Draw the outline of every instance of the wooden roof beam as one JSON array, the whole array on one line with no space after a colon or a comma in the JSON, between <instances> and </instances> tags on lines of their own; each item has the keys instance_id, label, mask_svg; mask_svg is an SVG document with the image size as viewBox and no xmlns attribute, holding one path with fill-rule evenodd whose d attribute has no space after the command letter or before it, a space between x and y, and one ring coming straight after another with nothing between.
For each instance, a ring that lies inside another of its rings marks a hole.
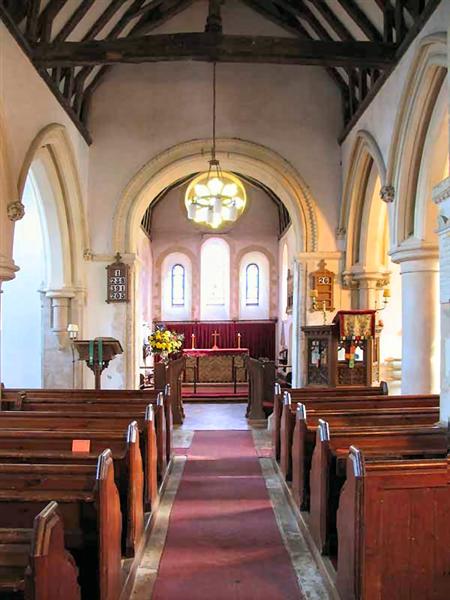
<instances>
[{"instance_id":1,"label":"wooden roof beam","mask_svg":"<svg viewBox=\"0 0 450 600\"><path fill-rule=\"evenodd\" d=\"M68 37L81 21L95 2L95 0L82 0L82 1L66 22L62 28L55 37L53 41L55 44L59 43L63 41Z\"/></svg>"},{"instance_id":2,"label":"wooden roof beam","mask_svg":"<svg viewBox=\"0 0 450 600\"><path fill-rule=\"evenodd\" d=\"M367 37L369 40L378 42L382 41L382 37L376 28L363 11L354 0L338 0L339 3L356 24Z\"/></svg>"},{"instance_id":3,"label":"wooden roof beam","mask_svg":"<svg viewBox=\"0 0 450 600\"><path fill-rule=\"evenodd\" d=\"M40 45L34 48L34 61L44 68L86 65L103 65L119 63L137 63L188 60L233 62L291 64L352 67L377 67L381 68L392 65L395 59L396 46L392 44L377 44L369 42L351 42L317 41L265 36L240 36L211 33L186 33L145 36L138 38L122 38L114 40L107 40Z\"/></svg>"}]
</instances>

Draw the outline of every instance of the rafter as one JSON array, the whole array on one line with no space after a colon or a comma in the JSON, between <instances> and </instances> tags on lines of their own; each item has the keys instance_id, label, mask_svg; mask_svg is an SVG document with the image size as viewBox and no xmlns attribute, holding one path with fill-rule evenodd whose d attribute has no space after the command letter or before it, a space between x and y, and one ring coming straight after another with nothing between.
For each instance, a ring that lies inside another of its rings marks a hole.
<instances>
[{"instance_id":1,"label":"rafter","mask_svg":"<svg viewBox=\"0 0 450 600\"><path fill-rule=\"evenodd\" d=\"M67 38L73 31L81 21L95 2L95 0L82 0L82 1L62 28L55 37L53 41L55 43L59 43L67 39Z\"/></svg>"},{"instance_id":2,"label":"rafter","mask_svg":"<svg viewBox=\"0 0 450 600\"><path fill-rule=\"evenodd\" d=\"M35 62L44 67L115 64L187 60L315 65L326 66L345 66L383 67L392 65L395 55L395 46L368 42L350 42L316 41L264 36L242 36L211 33L182 33L178 34L165 34L132 38L83 42L67 42L56 45L39 45L35 50Z\"/></svg>"},{"instance_id":3,"label":"rafter","mask_svg":"<svg viewBox=\"0 0 450 600\"><path fill-rule=\"evenodd\" d=\"M372 41L381 41L382 37L381 35L365 13L354 0L338 0L339 4L344 8L347 13L354 21L364 34Z\"/></svg>"},{"instance_id":4,"label":"rafter","mask_svg":"<svg viewBox=\"0 0 450 600\"><path fill-rule=\"evenodd\" d=\"M53 22L59 11L63 8L67 1L68 0L51 0L46 6L39 16L39 38L45 42L49 42L51 38L51 31Z\"/></svg>"}]
</instances>

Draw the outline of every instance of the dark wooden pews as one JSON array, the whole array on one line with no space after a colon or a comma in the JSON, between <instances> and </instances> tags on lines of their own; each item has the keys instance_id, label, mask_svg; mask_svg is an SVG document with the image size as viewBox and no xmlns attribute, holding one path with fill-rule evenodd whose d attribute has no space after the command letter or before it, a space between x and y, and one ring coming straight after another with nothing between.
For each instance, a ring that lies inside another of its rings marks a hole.
<instances>
[{"instance_id":1,"label":"dark wooden pews","mask_svg":"<svg viewBox=\"0 0 450 600\"><path fill-rule=\"evenodd\" d=\"M409 406L407 397L390 402L390 407L373 408L369 405L368 409L363 401L359 408L346 408L343 402L338 410L334 410L334 406L330 409L306 409L305 405L300 403L296 405L295 425L291 441L291 451L287 459L292 461L292 482L291 486L292 494L297 505L303 510L309 510L309 476L312 456L316 440L316 430L320 417L325 418L331 427L366 427L370 426L381 427L385 426L434 425L439 419L439 407L433 407ZM283 448L283 456L290 450Z\"/></svg>"},{"instance_id":2,"label":"dark wooden pews","mask_svg":"<svg viewBox=\"0 0 450 600\"><path fill-rule=\"evenodd\" d=\"M344 464L350 445L356 445L362 450L367 458L372 457L442 457L446 455L448 447L447 431L437 426L413 427L378 427L374 425L365 427L332 428L326 421L320 419L317 428L315 446L311 463L310 482L310 515L309 524L312 536L318 548L322 552L333 555L336 553L336 515L340 491L345 481L345 471Z\"/></svg>"},{"instance_id":3,"label":"dark wooden pews","mask_svg":"<svg viewBox=\"0 0 450 600\"><path fill-rule=\"evenodd\" d=\"M357 418L358 413L364 414L364 411L372 411L372 415L386 415L381 418L387 423L400 418L400 412L397 416L393 414L389 417L389 410L393 411L397 410L403 412L403 420L405 424L409 421L415 423L427 423L437 421L433 418L439 412L439 396L390 396L382 395L377 397L365 396L347 396L327 398L305 398L301 401L308 409L308 414L318 416L337 411L334 417L337 421L340 413L341 423L346 419L346 415L353 420ZM296 423L296 409L298 402L293 402L289 392L284 393L279 439L280 454L279 459L281 471L284 477L290 480L292 475L292 460L291 449L293 442ZM410 413L411 417L406 416Z\"/></svg>"},{"instance_id":4,"label":"dark wooden pews","mask_svg":"<svg viewBox=\"0 0 450 600\"><path fill-rule=\"evenodd\" d=\"M66 545L75 558L80 574L80 581L83 598L98 598L102 600L118 600L123 586L121 555L121 516L119 494L115 484L112 454L109 450L104 450L95 465L65 464L10 464L0 463L0 528L32 528L34 516L52 501L56 501L64 521L66 537Z\"/></svg>"},{"instance_id":5,"label":"dark wooden pews","mask_svg":"<svg viewBox=\"0 0 450 600\"><path fill-rule=\"evenodd\" d=\"M344 386L336 388L324 387L293 388L283 391L280 385L276 382L274 390L272 433L274 456L276 460L280 460L280 433L283 405L286 394L289 394L293 405L299 402L305 403L305 399L319 401L321 400L327 403L332 403L334 399L347 398L351 396L362 397L375 397L386 396L388 393L387 383L383 382L379 386L363 387L352 387Z\"/></svg>"},{"instance_id":6,"label":"dark wooden pews","mask_svg":"<svg viewBox=\"0 0 450 600\"><path fill-rule=\"evenodd\" d=\"M413 598L428 600L443 600L450 597L450 529L449 525L450 503L450 457L413 460L389 459L366 461L359 447L351 446L347 462L346 480L341 492L337 517L338 551L336 584L341 600L409 600Z\"/></svg>"},{"instance_id":7,"label":"dark wooden pews","mask_svg":"<svg viewBox=\"0 0 450 600\"><path fill-rule=\"evenodd\" d=\"M80 589L78 583L78 570L72 555L65 549L64 540L64 526L58 511L58 503L52 501L35 517L32 528L0 528L0 597L11 596L28 600L80 600Z\"/></svg>"}]
</instances>

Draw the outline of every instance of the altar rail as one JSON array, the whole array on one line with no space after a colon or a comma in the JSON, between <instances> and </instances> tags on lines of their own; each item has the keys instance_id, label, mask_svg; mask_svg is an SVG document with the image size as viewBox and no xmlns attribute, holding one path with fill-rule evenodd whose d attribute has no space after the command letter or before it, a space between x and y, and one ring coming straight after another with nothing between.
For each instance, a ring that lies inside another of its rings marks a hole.
<instances>
[{"instance_id":1,"label":"altar rail","mask_svg":"<svg viewBox=\"0 0 450 600\"><path fill-rule=\"evenodd\" d=\"M276 320L268 320L264 321L172 321L156 322L155 325L163 325L168 329L184 334L185 338L184 348L191 348L191 335L195 334L195 347L200 348L211 348L213 344L212 334L216 330L219 334L217 345L222 348L233 348L237 346L237 334L241 333L241 348L248 348L250 356L257 358L264 357L271 360L275 360L275 342Z\"/></svg>"}]
</instances>

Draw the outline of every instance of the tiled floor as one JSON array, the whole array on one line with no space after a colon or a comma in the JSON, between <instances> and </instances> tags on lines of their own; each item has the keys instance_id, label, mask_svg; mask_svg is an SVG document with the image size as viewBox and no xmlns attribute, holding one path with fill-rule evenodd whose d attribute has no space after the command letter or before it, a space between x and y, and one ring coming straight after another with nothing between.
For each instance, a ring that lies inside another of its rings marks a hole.
<instances>
[{"instance_id":1,"label":"tiled floor","mask_svg":"<svg viewBox=\"0 0 450 600\"><path fill-rule=\"evenodd\" d=\"M249 429L247 421L245 417L246 403L220 403L210 404L202 403L188 404L184 404L185 416L185 421L180 429L188 431L197 430L245 430Z\"/></svg>"}]
</instances>

